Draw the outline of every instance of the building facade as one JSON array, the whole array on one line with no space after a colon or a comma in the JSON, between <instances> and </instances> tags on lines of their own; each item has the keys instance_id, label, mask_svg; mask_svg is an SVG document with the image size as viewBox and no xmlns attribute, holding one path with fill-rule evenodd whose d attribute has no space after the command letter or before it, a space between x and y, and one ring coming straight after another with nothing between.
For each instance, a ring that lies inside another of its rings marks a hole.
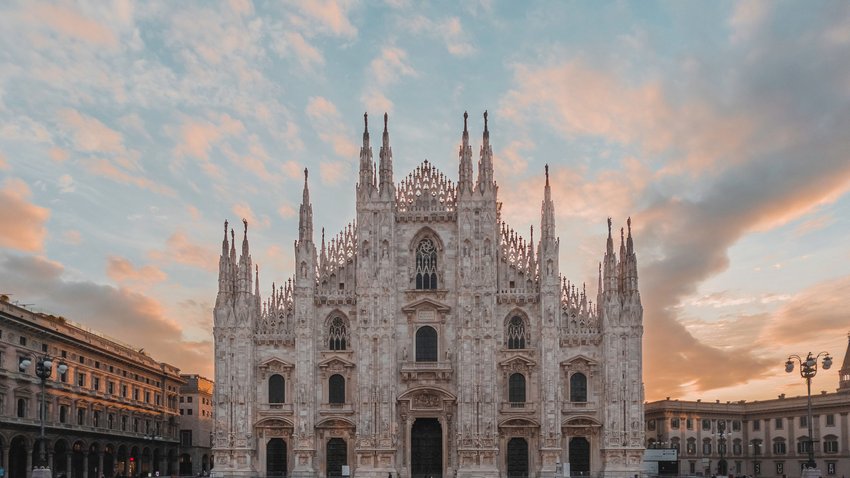
<instances>
[{"instance_id":1,"label":"building facade","mask_svg":"<svg viewBox=\"0 0 850 478\"><path fill-rule=\"evenodd\" d=\"M773 478L800 477L803 464L808 460L808 423L807 396L787 397L783 394L773 400L725 402L680 401L668 399L645 404L647 447L670 447L678 450L679 475L698 475L705 476L729 474ZM817 466L825 477L850 477L850 342L840 372L839 391L830 393L825 391L812 396L813 449Z\"/></svg>"},{"instance_id":2,"label":"building facade","mask_svg":"<svg viewBox=\"0 0 850 478\"><path fill-rule=\"evenodd\" d=\"M181 382L178 368L156 361L148 355L59 317L36 313L9 303L5 296L0 298L0 463L9 478L30 478L34 466L40 465L40 438L42 389L44 393L45 458L54 476L73 478L91 478L141 475L156 471L168 475L177 473L178 457L178 395ZM36 372L39 361L45 358L53 360L52 374L42 383ZM60 375L60 365L68 368Z\"/></svg>"},{"instance_id":3,"label":"building facade","mask_svg":"<svg viewBox=\"0 0 850 478\"><path fill-rule=\"evenodd\" d=\"M331 240L315 240L306 169L297 240L294 247L295 275L262 299L257 272L251 260L246 223L238 256L234 231L226 225L219 266L219 287L214 313L215 366L215 476L327 476L418 477L551 476L568 462L574 475L632 476L640 471L644 442L641 343L643 325L632 236L621 229L619 254L615 251L610 219L607 247L601 257L595 304L584 286L571 285L559 272L559 248L547 168L537 241L532 230L526 240L501 219L486 112L476 178L473 174L473 158L465 113L456 184L426 160L398 184L393 177L393 162L385 114L379 160L374 162L366 118L360 155L355 219Z\"/></svg>"},{"instance_id":4,"label":"building facade","mask_svg":"<svg viewBox=\"0 0 850 478\"><path fill-rule=\"evenodd\" d=\"M213 462L211 452L213 425L213 401L214 383L210 380L197 374L185 374L180 376L185 382L180 388L179 408L180 420L180 429L179 433L180 443L180 475L207 475L212 467Z\"/></svg>"}]
</instances>

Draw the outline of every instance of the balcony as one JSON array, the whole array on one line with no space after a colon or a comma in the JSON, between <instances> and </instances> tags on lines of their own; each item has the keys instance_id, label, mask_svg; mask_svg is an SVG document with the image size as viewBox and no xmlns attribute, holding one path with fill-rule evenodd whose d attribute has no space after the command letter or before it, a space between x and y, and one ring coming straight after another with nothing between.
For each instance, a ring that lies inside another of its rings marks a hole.
<instances>
[{"instance_id":1,"label":"balcony","mask_svg":"<svg viewBox=\"0 0 850 478\"><path fill-rule=\"evenodd\" d=\"M452 378L453 370L451 362L447 361L437 361L435 362L403 362L401 368L401 378L405 381L429 381L433 382L442 381L450 381Z\"/></svg>"},{"instance_id":2,"label":"balcony","mask_svg":"<svg viewBox=\"0 0 850 478\"><path fill-rule=\"evenodd\" d=\"M258 403L258 411L260 415L264 417L269 416L293 415L293 403Z\"/></svg>"},{"instance_id":3,"label":"balcony","mask_svg":"<svg viewBox=\"0 0 850 478\"><path fill-rule=\"evenodd\" d=\"M500 412L504 414L531 414L535 413L537 408L536 403L530 402L502 402L500 408Z\"/></svg>"}]
</instances>

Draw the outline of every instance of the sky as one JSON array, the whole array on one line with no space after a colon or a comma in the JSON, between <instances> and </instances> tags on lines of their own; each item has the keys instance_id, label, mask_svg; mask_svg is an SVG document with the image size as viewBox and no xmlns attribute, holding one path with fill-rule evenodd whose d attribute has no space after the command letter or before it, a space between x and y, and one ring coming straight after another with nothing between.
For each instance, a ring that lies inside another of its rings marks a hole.
<instances>
[{"instance_id":1,"label":"sky","mask_svg":"<svg viewBox=\"0 0 850 478\"><path fill-rule=\"evenodd\" d=\"M539 226L545 163L550 165L563 276L595 293L597 264L604 254L607 216L620 228L632 217L644 313L644 377L647 399L753 400L805 394L804 381L782 369L788 354L829 351L839 364L814 378L813 390L835 390L850 323L850 2L510 2L316 1L122 2L1 2L0 17L0 292L36 311L60 315L141 349L187 372L213 376L211 330L222 222L246 220L263 293L291 276L304 167L308 168L316 234L323 226L331 238L354 218L354 191L364 110L371 115L374 133L387 111L396 182L426 159L455 179L464 110L469 112L473 150L481 145L482 113L487 109L503 218L518 232Z\"/></svg>"}]
</instances>

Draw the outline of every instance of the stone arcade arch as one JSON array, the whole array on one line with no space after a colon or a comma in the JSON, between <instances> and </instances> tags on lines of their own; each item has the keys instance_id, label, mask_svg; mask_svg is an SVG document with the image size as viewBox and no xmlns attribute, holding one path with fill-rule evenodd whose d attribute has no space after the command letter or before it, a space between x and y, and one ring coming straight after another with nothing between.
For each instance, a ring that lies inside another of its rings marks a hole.
<instances>
[{"instance_id":1,"label":"stone arcade arch","mask_svg":"<svg viewBox=\"0 0 850 478\"><path fill-rule=\"evenodd\" d=\"M29 453L28 452L28 444L27 439L23 436L15 436L10 442L6 477L11 478L27 478L27 472L31 466L28 462Z\"/></svg>"}]
</instances>

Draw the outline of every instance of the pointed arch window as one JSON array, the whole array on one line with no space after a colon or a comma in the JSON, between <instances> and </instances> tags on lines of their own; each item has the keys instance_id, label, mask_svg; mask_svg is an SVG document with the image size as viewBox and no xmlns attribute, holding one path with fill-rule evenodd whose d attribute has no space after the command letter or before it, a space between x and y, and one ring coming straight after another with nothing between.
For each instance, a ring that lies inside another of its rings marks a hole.
<instances>
[{"instance_id":1,"label":"pointed arch window","mask_svg":"<svg viewBox=\"0 0 850 478\"><path fill-rule=\"evenodd\" d=\"M528 345L528 334L525 320L519 316L514 316L509 319L506 335L507 345L508 349L525 349Z\"/></svg>"},{"instance_id":2,"label":"pointed arch window","mask_svg":"<svg viewBox=\"0 0 850 478\"><path fill-rule=\"evenodd\" d=\"M337 316L332 318L328 328L328 341L330 350L342 351L346 350L348 333L347 326L344 319L341 317Z\"/></svg>"},{"instance_id":3,"label":"pointed arch window","mask_svg":"<svg viewBox=\"0 0 850 478\"><path fill-rule=\"evenodd\" d=\"M329 379L329 404L345 404L345 379L342 375L334 374Z\"/></svg>"},{"instance_id":4,"label":"pointed arch window","mask_svg":"<svg viewBox=\"0 0 850 478\"><path fill-rule=\"evenodd\" d=\"M582 373L574 373L570 378L570 402L587 402L587 381L586 376Z\"/></svg>"},{"instance_id":5,"label":"pointed arch window","mask_svg":"<svg viewBox=\"0 0 850 478\"><path fill-rule=\"evenodd\" d=\"M438 355L437 333L435 329L429 326L423 326L416 331L416 362L436 362Z\"/></svg>"},{"instance_id":6,"label":"pointed arch window","mask_svg":"<svg viewBox=\"0 0 850 478\"><path fill-rule=\"evenodd\" d=\"M269 389L269 404L281 404L285 402L285 380L280 374L274 374L269 379L268 385Z\"/></svg>"},{"instance_id":7,"label":"pointed arch window","mask_svg":"<svg viewBox=\"0 0 850 478\"><path fill-rule=\"evenodd\" d=\"M429 238L425 238L420 241L416 249L416 290L432 290L437 289L437 251L433 241Z\"/></svg>"},{"instance_id":8,"label":"pointed arch window","mask_svg":"<svg viewBox=\"0 0 850 478\"><path fill-rule=\"evenodd\" d=\"M512 373L509 378L509 401L512 404L526 403L526 381L525 376L521 373Z\"/></svg>"}]
</instances>

